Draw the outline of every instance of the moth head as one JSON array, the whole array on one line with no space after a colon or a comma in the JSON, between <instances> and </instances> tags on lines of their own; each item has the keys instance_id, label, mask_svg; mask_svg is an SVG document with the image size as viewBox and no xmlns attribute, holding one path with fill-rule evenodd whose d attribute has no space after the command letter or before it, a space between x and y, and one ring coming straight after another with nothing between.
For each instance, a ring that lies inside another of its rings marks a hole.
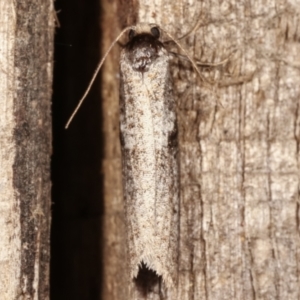
<instances>
[{"instance_id":1,"label":"moth head","mask_svg":"<svg viewBox=\"0 0 300 300\"><path fill-rule=\"evenodd\" d=\"M152 35L155 39L159 39L160 37L160 31L159 26L155 25L157 24L140 23L130 29L128 34L129 40L130 42L136 35L147 34Z\"/></svg>"},{"instance_id":2,"label":"moth head","mask_svg":"<svg viewBox=\"0 0 300 300\"><path fill-rule=\"evenodd\" d=\"M159 41L160 33L160 28L155 24L151 24L141 23L129 29L129 40L126 46L127 56L133 69L137 71L142 73L147 72L152 64L161 56L166 53L161 51L164 48L163 43Z\"/></svg>"}]
</instances>

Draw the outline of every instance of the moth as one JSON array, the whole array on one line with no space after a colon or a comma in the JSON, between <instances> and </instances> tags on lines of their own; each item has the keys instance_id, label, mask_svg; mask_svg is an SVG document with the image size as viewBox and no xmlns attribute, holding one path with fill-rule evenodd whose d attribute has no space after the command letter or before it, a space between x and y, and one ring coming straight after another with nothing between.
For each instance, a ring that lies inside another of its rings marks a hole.
<instances>
[{"instance_id":1,"label":"moth","mask_svg":"<svg viewBox=\"0 0 300 300\"><path fill-rule=\"evenodd\" d=\"M126 222L128 239L129 262L131 277L137 277L140 267L142 263L162 277L168 287L175 285L177 274L178 244L178 213L179 205L178 180L179 176L176 111L176 104L173 96L169 62L170 56L160 39L160 31L158 27L147 24L141 24L129 31L129 41L121 52L120 59L120 126L123 167L123 178Z\"/></svg>"},{"instance_id":2,"label":"moth","mask_svg":"<svg viewBox=\"0 0 300 300\"><path fill-rule=\"evenodd\" d=\"M174 41L184 52L196 70L200 74L196 65L186 52L172 36L155 24L141 23L126 28L122 31L110 47L99 64L87 89L67 124L67 128L85 98L101 67L110 50L123 34L128 31L128 41L121 52L120 57L120 135L122 155L124 197L129 271L132 279L137 277L141 267L145 266L153 271L162 278L168 288L176 286L178 265L179 223L179 175L176 106L173 94L172 82L169 63L171 56L160 39L162 31Z\"/></svg>"}]
</instances>

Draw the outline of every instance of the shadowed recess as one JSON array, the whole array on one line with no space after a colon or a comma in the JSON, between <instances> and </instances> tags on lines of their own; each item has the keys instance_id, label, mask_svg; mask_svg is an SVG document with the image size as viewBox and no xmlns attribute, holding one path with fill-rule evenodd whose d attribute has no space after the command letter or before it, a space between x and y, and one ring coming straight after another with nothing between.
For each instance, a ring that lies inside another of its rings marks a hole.
<instances>
[{"instance_id":1,"label":"shadowed recess","mask_svg":"<svg viewBox=\"0 0 300 300\"><path fill-rule=\"evenodd\" d=\"M103 209L101 163L103 144L103 140L101 132L101 105L99 79L90 92L84 104L67 131L63 128L86 88L100 57L100 43L101 39L99 27L100 12L99 1L69 0L55 0L55 7L60 25L56 30L55 44L53 96L53 145L52 168L52 223L51 236L50 295L53 300L64 300L69 299L76 300L88 299L93 300L101 299L102 275L102 234L101 230Z\"/></svg>"},{"instance_id":2,"label":"shadowed recess","mask_svg":"<svg viewBox=\"0 0 300 300\"><path fill-rule=\"evenodd\" d=\"M161 286L162 280L162 276L158 276L156 272L148 268L147 267L144 263L141 263L140 267L139 268L139 272L137 278L133 279L138 289L143 296L145 296L149 293L154 291L154 289L160 290L159 287Z\"/></svg>"}]
</instances>

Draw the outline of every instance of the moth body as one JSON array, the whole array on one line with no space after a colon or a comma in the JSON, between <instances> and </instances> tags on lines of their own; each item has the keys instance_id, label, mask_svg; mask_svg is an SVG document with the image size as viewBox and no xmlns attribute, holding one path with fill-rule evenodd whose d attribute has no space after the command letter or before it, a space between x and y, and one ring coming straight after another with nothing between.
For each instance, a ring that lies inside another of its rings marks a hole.
<instances>
[{"instance_id":1,"label":"moth body","mask_svg":"<svg viewBox=\"0 0 300 300\"><path fill-rule=\"evenodd\" d=\"M172 91L172 86L169 63L169 53L159 39L159 31L157 27L146 24L138 24L129 33L129 41L121 52L120 61L120 128L123 165L123 174L126 222L128 237L129 265L132 278L137 277L140 267L143 263L162 277L168 287L175 285L177 278L178 241L178 207L179 203L178 186L179 175L177 153L178 155L177 136L176 107Z\"/></svg>"}]
</instances>

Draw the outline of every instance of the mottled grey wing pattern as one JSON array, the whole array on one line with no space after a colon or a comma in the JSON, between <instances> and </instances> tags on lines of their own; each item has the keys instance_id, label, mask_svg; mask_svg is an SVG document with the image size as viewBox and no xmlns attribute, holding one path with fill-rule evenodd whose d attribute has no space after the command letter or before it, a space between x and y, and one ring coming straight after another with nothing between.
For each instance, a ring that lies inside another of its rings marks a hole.
<instances>
[{"instance_id":1,"label":"mottled grey wing pattern","mask_svg":"<svg viewBox=\"0 0 300 300\"><path fill-rule=\"evenodd\" d=\"M148 34L137 35L136 40L130 41L121 53L120 64L121 73L120 102L120 125L123 166L125 208L128 237L129 263L132 277L137 277L139 266L143 263L160 275L169 287L176 283L177 275L178 244L178 207L179 203L178 188L178 173L176 108L172 92L172 87L169 68L169 54L160 41L154 39Z\"/></svg>"}]
</instances>

